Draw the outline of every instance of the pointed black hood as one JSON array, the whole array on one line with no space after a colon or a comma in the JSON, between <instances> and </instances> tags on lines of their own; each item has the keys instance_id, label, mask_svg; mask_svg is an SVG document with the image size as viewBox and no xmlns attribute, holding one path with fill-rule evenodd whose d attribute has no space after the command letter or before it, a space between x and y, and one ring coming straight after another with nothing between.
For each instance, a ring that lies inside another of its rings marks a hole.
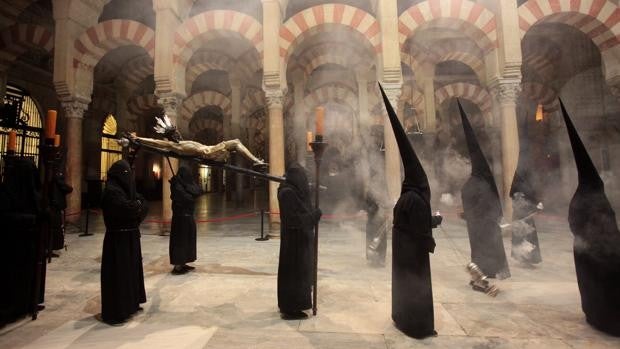
<instances>
[{"instance_id":1,"label":"pointed black hood","mask_svg":"<svg viewBox=\"0 0 620 349\"><path fill-rule=\"evenodd\" d=\"M460 112L463 128L470 157L472 172L472 176L480 178L484 180L489 184L499 199L499 195L493 174L477 140L475 133L465 113L459 100L457 100L458 107Z\"/></svg>"},{"instance_id":2,"label":"pointed black hood","mask_svg":"<svg viewBox=\"0 0 620 349\"><path fill-rule=\"evenodd\" d=\"M604 185L602 180L575 128L569 116L561 99L560 100L560 104L565 123L566 123L568 133L578 173L578 184L583 187L598 188L604 189Z\"/></svg>"},{"instance_id":3,"label":"pointed black hood","mask_svg":"<svg viewBox=\"0 0 620 349\"><path fill-rule=\"evenodd\" d=\"M512 198L518 192L523 193L526 199L534 203L539 203L539 198L532 182L533 181L532 166L529 154L529 121L526 119L520 135L520 150L518 163L511 187L510 194Z\"/></svg>"},{"instance_id":4,"label":"pointed black hood","mask_svg":"<svg viewBox=\"0 0 620 349\"><path fill-rule=\"evenodd\" d=\"M404 169L404 179L402 185L401 193L414 190L420 193L424 198L430 202L430 188L427 176L413 148L410 143L408 138L381 85L379 85L385 105L398 146L403 163Z\"/></svg>"}]
</instances>

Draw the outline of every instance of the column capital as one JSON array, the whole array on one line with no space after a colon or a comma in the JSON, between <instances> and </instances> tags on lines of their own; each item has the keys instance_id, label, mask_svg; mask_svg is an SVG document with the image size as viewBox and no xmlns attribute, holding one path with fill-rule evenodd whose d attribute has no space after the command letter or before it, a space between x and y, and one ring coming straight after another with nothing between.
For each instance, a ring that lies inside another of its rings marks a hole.
<instances>
[{"instance_id":1,"label":"column capital","mask_svg":"<svg viewBox=\"0 0 620 349\"><path fill-rule=\"evenodd\" d=\"M393 108L397 109L399 100L402 93L402 83L387 83L383 82L382 86L389 100L393 107Z\"/></svg>"},{"instance_id":2,"label":"column capital","mask_svg":"<svg viewBox=\"0 0 620 349\"><path fill-rule=\"evenodd\" d=\"M490 84L491 92L498 101L502 104L515 104L521 92L521 84L520 79L498 79Z\"/></svg>"},{"instance_id":3,"label":"column capital","mask_svg":"<svg viewBox=\"0 0 620 349\"><path fill-rule=\"evenodd\" d=\"M69 119L83 119L84 113L88 108L88 104L86 101L82 101L77 99L73 99L71 100L61 101L61 105L65 113L65 117Z\"/></svg>"},{"instance_id":4,"label":"column capital","mask_svg":"<svg viewBox=\"0 0 620 349\"><path fill-rule=\"evenodd\" d=\"M276 108L283 109L284 94L282 90L274 90L270 89L265 91L265 95L267 103L269 109Z\"/></svg>"}]
</instances>

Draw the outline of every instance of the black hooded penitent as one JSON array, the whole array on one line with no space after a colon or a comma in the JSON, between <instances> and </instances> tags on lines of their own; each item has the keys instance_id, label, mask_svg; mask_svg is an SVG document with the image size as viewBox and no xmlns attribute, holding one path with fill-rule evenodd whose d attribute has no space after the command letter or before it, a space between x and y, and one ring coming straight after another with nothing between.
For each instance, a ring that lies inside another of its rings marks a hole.
<instances>
[{"instance_id":1,"label":"black hooded penitent","mask_svg":"<svg viewBox=\"0 0 620 349\"><path fill-rule=\"evenodd\" d=\"M135 183L129 163L124 160L119 160L112 165L107 174L108 177L102 199L102 206L104 222L106 229L103 245L101 268L101 290L102 320L108 323L114 323L123 322L139 309L139 304L146 302L140 240L139 224L145 218L147 210L144 199L139 195L135 193Z\"/></svg>"},{"instance_id":2,"label":"black hooded penitent","mask_svg":"<svg viewBox=\"0 0 620 349\"><path fill-rule=\"evenodd\" d=\"M499 225L502 215L502 209L499 195L492 172L479 145L474 132L460 103L457 102L459 109L470 158L472 170L471 176L463 186L461 190L464 217L467 223L468 234L470 243L472 261L489 277L508 278L510 273L504 248L501 230Z\"/></svg>"},{"instance_id":3,"label":"black hooded penitent","mask_svg":"<svg viewBox=\"0 0 620 349\"><path fill-rule=\"evenodd\" d=\"M526 119L520 139L520 154L517 169L512 184L510 193L513 205L512 240L511 256L515 259L525 263L536 264L542 261L536 227L533 215L538 211L537 206L539 202L538 196L532 182L532 165L530 162L528 133L529 125Z\"/></svg>"},{"instance_id":4,"label":"black hooded penitent","mask_svg":"<svg viewBox=\"0 0 620 349\"><path fill-rule=\"evenodd\" d=\"M615 213L610 204L604 190L604 185L562 102L560 101L562 111L573 151L578 173L578 187L570 203L568 217L570 228L574 236L574 258L578 284L581 296L582 306L587 322L597 329L615 336L620 336L620 232L617 226Z\"/></svg>"},{"instance_id":5,"label":"black hooded penitent","mask_svg":"<svg viewBox=\"0 0 620 349\"><path fill-rule=\"evenodd\" d=\"M72 187L66 183L64 173L64 161L59 160L55 162L53 179L51 184L49 197L50 199L50 225L53 250L58 250L63 248L65 244L64 240L63 213L67 206L66 200L66 196L73 191Z\"/></svg>"},{"instance_id":6,"label":"black hooded penitent","mask_svg":"<svg viewBox=\"0 0 620 349\"><path fill-rule=\"evenodd\" d=\"M393 210L392 271L392 318L397 328L409 336L416 338L424 338L435 334L432 289L429 253L434 252L435 242L432 236L432 228L440 222L438 218L431 217L430 188L426 174L401 125L399 120L381 86L380 87L384 102L396 139L404 166L404 177L401 194Z\"/></svg>"},{"instance_id":7,"label":"black hooded penitent","mask_svg":"<svg viewBox=\"0 0 620 349\"><path fill-rule=\"evenodd\" d=\"M0 236L0 246L4 247L0 257L0 264L3 268L3 287L0 287L0 327L5 324L11 322L32 311L32 304L35 280L35 267L37 260L37 247L40 235L40 186L38 170L32 161L27 159L14 157L10 159L5 157L4 181L0 186L0 220L2 224ZM40 275L41 283L38 302L43 303L45 284L45 261Z\"/></svg>"},{"instance_id":8,"label":"black hooded penitent","mask_svg":"<svg viewBox=\"0 0 620 349\"><path fill-rule=\"evenodd\" d=\"M319 221L321 214L320 210L312 208L309 186L305 170L301 165L294 163L289 166L285 174L286 180L278 189L278 198L280 210L281 228L281 234L277 286L278 307L283 314L293 314L312 307L311 290L313 279L314 254L313 249L314 227Z\"/></svg>"},{"instance_id":9,"label":"black hooded penitent","mask_svg":"<svg viewBox=\"0 0 620 349\"><path fill-rule=\"evenodd\" d=\"M170 180L171 186L171 195L173 215L172 219L169 246L170 263L174 265L182 265L196 260L196 224L194 218L195 201L202 193L200 186L194 180L188 168L184 167L180 167L176 175Z\"/></svg>"}]
</instances>

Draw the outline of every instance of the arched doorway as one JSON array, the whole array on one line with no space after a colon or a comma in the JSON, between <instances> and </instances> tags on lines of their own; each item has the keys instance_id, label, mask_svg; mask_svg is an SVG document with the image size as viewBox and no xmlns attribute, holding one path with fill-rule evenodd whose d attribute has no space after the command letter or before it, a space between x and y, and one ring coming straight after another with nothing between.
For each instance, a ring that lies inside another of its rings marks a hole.
<instances>
[{"instance_id":1,"label":"arched doorway","mask_svg":"<svg viewBox=\"0 0 620 349\"><path fill-rule=\"evenodd\" d=\"M16 86L11 85L7 85L6 95L5 95L0 116L0 155L5 156L8 144L8 135L9 131L17 131L17 147L16 152L19 156L31 158L38 165L39 157L39 149L42 127L41 115L38 107L34 99L30 97L28 92ZM0 169L2 171L3 165Z\"/></svg>"}]
</instances>

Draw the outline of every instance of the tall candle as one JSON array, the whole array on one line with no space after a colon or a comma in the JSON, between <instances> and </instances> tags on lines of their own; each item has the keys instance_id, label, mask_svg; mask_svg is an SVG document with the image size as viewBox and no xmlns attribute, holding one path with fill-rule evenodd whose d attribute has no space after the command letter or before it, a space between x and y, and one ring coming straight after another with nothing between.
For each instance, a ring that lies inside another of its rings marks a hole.
<instances>
[{"instance_id":1,"label":"tall candle","mask_svg":"<svg viewBox=\"0 0 620 349\"><path fill-rule=\"evenodd\" d=\"M17 142L16 141L16 132L14 131L9 131L9 135L7 148L7 152L11 151L14 152L16 151Z\"/></svg>"},{"instance_id":2,"label":"tall candle","mask_svg":"<svg viewBox=\"0 0 620 349\"><path fill-rule=\"evenodd\" d=\"M48 110L46 119L45 136L46 139L54 139L56 134L56 126L57 114L56 110Z\"/></svg>"},{"instance_id":3,"label":"tall candle","mask_svg":"<svg viewBox=\"0 0 620 349\"><path fill-rule=\"evenodd\" d=\"M58 134L56 134L54 138L54 147L59 147L60 145L61 140L61 136Z\"/></svg>"},{"instance_id":4,"label":"tall candle","mask_svg":"<svg viewBox=\"0 0 620 349\"><path fill-rule=\"evenodd\" d=\"M306 136L307 142L307 151L311 152L312 150L312 148L310 144L313 140L313 133L310 131L307 132L307 138Z\"/></svg>"},{"instance_id":5,"label":"tall candle","mask_svg":"<svg viewBox=\"0 0 620 349\"><path fill-rule=\"evenodd\" d=\"M317 136L325 134L324 133L324 121L325 109L322 107L317 107L315 111L316 132Z\"/></svg>"}]
</instances>

